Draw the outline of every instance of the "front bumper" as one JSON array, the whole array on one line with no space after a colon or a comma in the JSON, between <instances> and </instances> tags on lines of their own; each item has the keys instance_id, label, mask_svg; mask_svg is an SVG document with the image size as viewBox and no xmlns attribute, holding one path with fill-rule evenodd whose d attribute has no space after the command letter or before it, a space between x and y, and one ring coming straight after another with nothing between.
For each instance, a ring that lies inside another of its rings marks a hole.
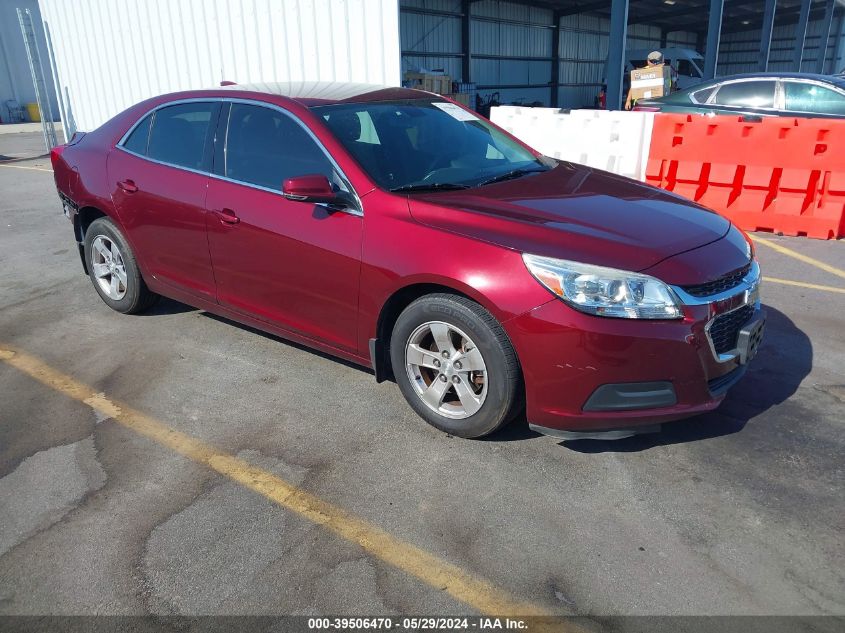
<instances>
[{"instance_id":1,"label":"front bumper","mask_svg":"<svg viewBox=\"0 0 845 633\"><path fill-rule=\"evenodd\" d=\"M603 432L614 432L610 437L658 430L660 424L704 413L718 407L730 387L741 378L749 361L759 345L765 316L761 309L755 283L753 294L737 291L728 299L684 305L685 318L674 321L631 320L596 317L579 312L556 299L510 321L505 326L521 361L526 384L526 411L529 424L539 432L567 437L565 432L589 433L591 437ZM719 315L730 315L741 309L748 313L743 313L744 349L715 350L708 332Z\"/></svg>"}]
</instances>

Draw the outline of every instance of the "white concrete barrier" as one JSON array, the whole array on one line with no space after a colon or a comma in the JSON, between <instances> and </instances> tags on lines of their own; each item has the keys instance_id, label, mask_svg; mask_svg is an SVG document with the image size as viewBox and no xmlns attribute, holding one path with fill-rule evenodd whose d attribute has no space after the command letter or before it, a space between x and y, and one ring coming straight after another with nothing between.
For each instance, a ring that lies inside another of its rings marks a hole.
<instances>
[{"instance_id":1,"label":"white concrete barrier","mask_svg":"<svg viewBox=\"0 0 845 633\"><path fill-rule=\"evenodd\" d=\"M576 110L565 112L551 108L501 106L491 109L491 120L536 150L550 157L579 163L639 180L644 181L654 119L654 113L598 110Z\"/></svg>"}]
</instances>

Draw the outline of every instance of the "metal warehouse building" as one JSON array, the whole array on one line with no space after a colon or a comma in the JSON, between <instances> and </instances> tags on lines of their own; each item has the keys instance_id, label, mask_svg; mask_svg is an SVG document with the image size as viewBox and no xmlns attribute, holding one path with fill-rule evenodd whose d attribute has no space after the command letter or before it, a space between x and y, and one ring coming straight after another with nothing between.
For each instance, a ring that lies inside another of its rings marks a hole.
<instances>
[{"instance_id":1,"label":"metal warehouse building","mask_svg":"<svg viewBox=\"0 0 845 633\"><path fill-rule=\"evenodd\" d=\"M716 76L763 70L801 70L809 72L837 72L842 66L843 17L845 9L833 0L514 0L510 2L459 0L402 0L400 13L403 68L422 67L447 69L452 76L476 83L481 91L498 90L504 102L519 100L569 108L590 107L602 83L606 80L608 55L622 56L618 45L623 39L628 50L674 47L694 49L703 53L718 49ZM801 51L800 62L796 62L796 45ZM708 42L708 32L717 37Z\"/></svg>"},{"instance_id":2,"label":"metal warehouse building","mask_svg":"<svg viewBox=\"0 0 845 633\"><path fill-rule=\"evenodd\" d=\"M498 101L573 108L592 107L602 84L608 85L608 107L619 107L626 49L681 48L702 52L705 77L769 69L833 73L843 68L844 0L182 0L39 0L0 0L0 41L5 64L0 69L0 102L33 100L32 82L15 10L19 6L30 7L39 31L39 45L49 96L68 130L91 129L131 104L149 96L175 90L213 86L224 80L247 82L311 79L399 84L407 71L441 71L486 99L498 92ZM53 87L51 65L59 80Z\"/></svg>"}]
</instances>

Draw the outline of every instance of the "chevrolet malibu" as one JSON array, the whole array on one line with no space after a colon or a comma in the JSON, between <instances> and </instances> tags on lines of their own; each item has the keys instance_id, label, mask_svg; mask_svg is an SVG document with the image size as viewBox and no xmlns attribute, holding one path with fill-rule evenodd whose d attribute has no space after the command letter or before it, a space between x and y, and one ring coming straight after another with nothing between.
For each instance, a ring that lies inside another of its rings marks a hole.
<instances>
[{"instance_id":1,"label":"chevrolet malibu","mask_svg":"<svg viewBox=\"0 0 845 633\"><path fill-rule=\"evenodd\" d=\"M595 169L544 157L466 108L435 94L380 85L301 83L236 86L160 96L135 105L88 134L79 134L51 154L59 196L72 224L84 268L103 302L120 313L140 313L163 295L371 368L377 380L393 379L412 408L430 424L452 435L474 438L490 434L523 412L534 430L564 438L623 437L716 408L758 350L764 325L759 299L760 272L749 239L725 218L675 195Z\"/></svg>"}]
</instances>

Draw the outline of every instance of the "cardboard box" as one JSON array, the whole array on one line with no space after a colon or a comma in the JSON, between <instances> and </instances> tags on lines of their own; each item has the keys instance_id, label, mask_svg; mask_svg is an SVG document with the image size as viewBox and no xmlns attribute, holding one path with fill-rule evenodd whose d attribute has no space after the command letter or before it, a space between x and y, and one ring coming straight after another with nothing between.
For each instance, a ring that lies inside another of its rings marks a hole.
<instances>
[{"instance_id":1,"label":"cardboard box","mask_svg":"<svg viewBox=\"0 0 845 633\"><path fill-rule=\"evenodd\" d=\"M439 94L450 94L452 91L452 78L448 75L443 74L439 75L407 71L404 77L406 86Z\"/></svg>"},{"instance_id":2,"label":"cardboard box","mask_svg":"<svg viewBox=\"0 0 845 633\"><path fill-rule=\"evenodd\" d=\"M475 105L470 103L471 97L470 93L456 93L452 94L446 95L451 99L465 106L471 108Z\"/></svg>"},{"instance_id":3,"label":"cardboard box","mask_svg":"<svg viewBox=\"0 0 845 633\"><path fill-rule=\"evenodd\" d=\"M632 103L641 99L658 98L669 94L671 85L671 68L667 65L663 64L658 66L652 66L644 68L632 70L630 74L631 84L630 95Z\"/></svg>"}]
</instances>

